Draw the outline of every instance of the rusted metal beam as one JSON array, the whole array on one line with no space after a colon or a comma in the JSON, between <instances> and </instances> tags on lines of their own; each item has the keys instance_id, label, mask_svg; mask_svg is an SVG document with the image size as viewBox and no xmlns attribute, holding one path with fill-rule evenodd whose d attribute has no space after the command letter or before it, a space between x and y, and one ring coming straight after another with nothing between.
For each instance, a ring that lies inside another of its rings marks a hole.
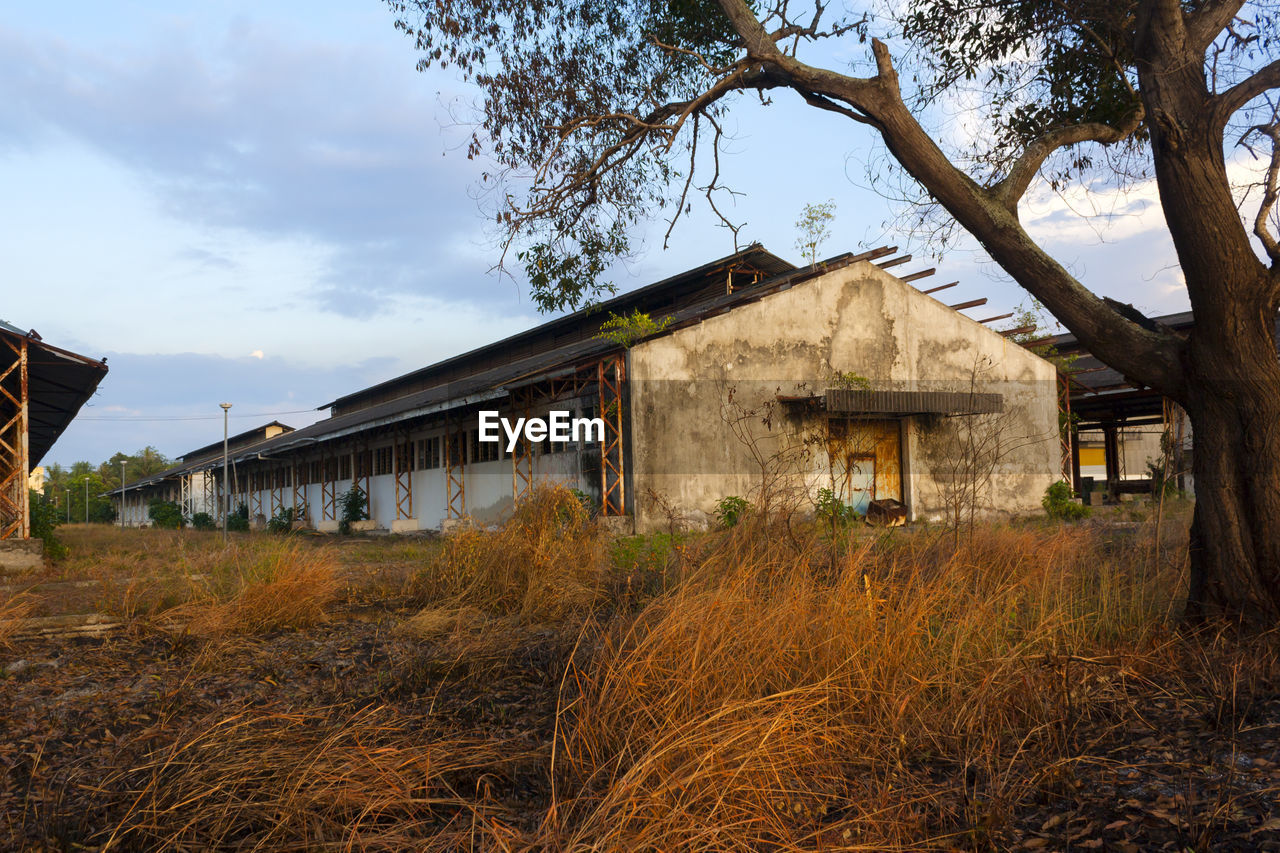
<instances>
[{"instance_id":1,"label":"rusted metal beam","mask_svg":"<svg viewBox=\"0 0 1280 853\"><path fill-rule=\"evenodd\" d=\"M936 272L936 268L930 268L923 270L905 275L899 277L901 281L908 282L914 281L934 275Z\"/></svg>"},{"instance_id":2,"label":"rusted metal beam","mask_svg":"<svg viewBox=\"0 0 1280 853\"><path fill-rule=\"evenodd\" d=\"M930 294L957 286L959 282L958 281L955 281L920 291L925 294Z\"/></svg>"},{"instance_id":3,"label":"rusted metal beam","mask_svg":"<svg viewBox=\"0 0 1280 853\"><path fill-rule=\"evenodd\" d=\"M1024 326L1018 327L1012 329L1002 330L998 333L1006 337L1011 337L1016 335L1020 335L1033 333L1036 329L1036 325L1028 325Z\"/></svg>"},{"instance_id":4,"label":"rusted metal beam","mask_svg":"<svg viewBox=\"0 0 1280 853\"><path fill-rule=\"evenodd\" d=\"M985 296L983 298L972 300L949 306L953 310L957 311L986 304L988 300Z\"/></svg>"},{"instance_id":5,"label":"rusted metal beam","mask_svg":"<svg viewBox=\"0 0 1280 853\"><path fill-rule=\"evenodd\" d=\"M980 323L984 324L1010 318L1014 316L1014 311L1000 315L993 316L977 321Z\"/></svg>"},{"instance_id":6,"label":"rusted metal beam","mask_svg":"<svg viewBox=\"0 0 1280 853\"><path fill-rule=\"evenodd\" d=\"M877 263L876 265L882 269L888 269L911 261L913 256L911 254L907 254L889 260Z\"/></svg>"},{"instance_id":7,"label":"rusted metal beam","mask_svg":"<svg viewBox=\"0 0 1280 853\"><path fill-rule=\"evenodd\" d=\"M625 380L625 363L621 355L607 357L597 363L597 377L600 400L599 413L605 425L604 441L601 447L601 514L606 516L625 515L624 453L623 444L623 388Z\"/></svg>"}]
</instances>

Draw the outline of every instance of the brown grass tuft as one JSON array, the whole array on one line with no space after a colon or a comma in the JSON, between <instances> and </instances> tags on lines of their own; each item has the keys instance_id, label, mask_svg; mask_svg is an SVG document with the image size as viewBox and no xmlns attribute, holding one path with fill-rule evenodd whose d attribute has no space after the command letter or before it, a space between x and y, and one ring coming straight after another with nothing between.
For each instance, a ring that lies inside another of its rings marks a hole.
<instances>
[{"instance_id":1,"label":"brown grass tuft","mask_svg":"<svg viewBox=\"0 0 1280 853\"><path fill-rule=\"evenodd\" d=\"M999 822L1008 795L999 782L1013 762L1033 755L1043 768L1067 759L1060 734L1091 711L1095 685L1081 669L1065 677L1053 664L1061 655L1090 656L1141 643L1159 621L1158 609L1141 610L1153 598L1105 559L1095 538L1077 531L997 528L956 551L920 536L865 542L835 555L817 537L784 544L776 537L726 538L680 587L654 601L576 677L584 692L567 719L557 776L569 794L546 829L553 843L571 849L661 849L706 850L909 848L930 837L939 842ZM938 785L924 760L943 756L952 767L980 766L990 786L976 814L967 794Z\"/></svg>"},{"instance_id":2,"label":"brown grass tuft","mask_svg":"<svg viewBox=\"0 0 1280 853\"><path fill-rule=\"evenodd\" d=\"M24 622L34 611L37 603L35 597L21 593L0 602L0 648L9 649L12 639L22 627Z\"/></svg>"},{"instance_id":3,"label":"brown grass tuft","mask_svg":"<svg viewBox=\"0 0 1280 853\"><path fill-rule=\"evenodd\" d=\"M448 603L477 607L496 614L517 614L532 621L555 621L587 610L600 600L605 588L609 569L607 542L577 497L563 485L537 488L532 495L519 503L511 518L494 530L467 525L447 535L437 557L410 582L413 595L424 603Z\"/></svg>"}]
</instances>

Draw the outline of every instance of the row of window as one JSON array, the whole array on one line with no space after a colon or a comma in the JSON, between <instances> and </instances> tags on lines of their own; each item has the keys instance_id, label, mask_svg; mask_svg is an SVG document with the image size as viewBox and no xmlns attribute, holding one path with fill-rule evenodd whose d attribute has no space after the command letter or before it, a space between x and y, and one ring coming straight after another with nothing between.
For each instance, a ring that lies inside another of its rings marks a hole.
<instances>
[{"instance_id":1,"label":"row of window","mask_svg":"<svg viewBox=\"0 0 1280 853\"><path fill-rule=\"evenodd\" d=\"M436 469L445 467L446 436L434 436L403 444L386 446L304 463L297 468L299 486L331 481L352 479L353 465L357 478ZM458 464L483 463L510 459L513 454L507 448L508 442L505 435L497 442L480 442L479 429L468 429L448 437L450 456ZM289 468L249 472L248 483L250 490L257 491L288 487L290 483ZM529 450L535 455L547 455L575 451L581 442L551 442L530 443ZM592 418L596 416L594 406L582 410L581 417Z\"/></svg>"}]
</instances>

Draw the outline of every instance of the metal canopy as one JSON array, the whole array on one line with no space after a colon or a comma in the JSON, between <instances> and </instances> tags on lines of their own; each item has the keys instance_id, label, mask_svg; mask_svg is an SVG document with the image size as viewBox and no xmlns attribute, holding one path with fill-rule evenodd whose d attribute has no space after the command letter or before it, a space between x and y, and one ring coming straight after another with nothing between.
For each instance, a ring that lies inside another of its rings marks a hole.
<instances>
[{"instance_id":1,"label":"metal canopy","mask_svg":"<svg viewBox=\"0 0 1280 853\"><path fill-rule=\"evenodd\" d=\"M34 333L22 332L6 323L0 323L0 333L10 345L0 347L1 373L15 356L15 348L20 349L25 339L28 347L29 467L36 466L95 391L107 371L106 363L46 344ZM15 375L11 391L19 391Z\"/></svg>"},{"instance_id":2,"label":"metal canopy","mask_svg":"<svg viewBox=\"0 0 1280 853\"><path fill-rule=\"evenodd\" d=\"M948 415L966 415L1000 413L1004 410L1003 394L938 391L885 391L854 389L826 389L825 394L825 407L828 413L841 414L912 415L925 414Z\"/></svg>"},{"instance_id":3,"label":"metal canopy","mask_svg":"<svg viewBox=\"0 0 1280 853\"><path fill-rule=\"evenodd\" d=\"M30 529L27 494L29 471L38 464L96 389L107 370L105 363L45 344L35 331L26 332L0 321L0 539L28 538Z\"/></svg>"}]
</instances>

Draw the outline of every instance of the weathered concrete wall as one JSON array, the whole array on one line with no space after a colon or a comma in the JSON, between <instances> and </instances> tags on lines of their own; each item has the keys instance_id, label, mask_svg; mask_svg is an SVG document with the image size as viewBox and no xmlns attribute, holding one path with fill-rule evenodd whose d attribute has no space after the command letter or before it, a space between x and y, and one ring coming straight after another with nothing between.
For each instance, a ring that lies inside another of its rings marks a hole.
<instances>
[{"instance_id":1,"label":"weathered concrete wall","mask_svg":"<svg viewBox=\"0 0 1280 853\"><path fill-rule=\"evenodd\" d=\"M0 575L10 573L14 574L41 569L44 565L43 554L43 541L39 539L8 539L0 541Z\"/></svg>"},{"instance_id":2,"label":"weathered concrete wall","mask_svg":"<svg viewBox=\"0 0 1280 853\"><path fill-rule=\"evenodd\" d=\"M1024 513L1038 510L1040 498L1058 470L1056 382L1052 365L871 264L861 262L633 347L629 353L631 448L638 529L657 529L669 523L662 502L678 508L693 524L709 518L718 499L727 495L753 496L763 485L784 486L766 474L771 467L790 472L784 485L811 494L821 485L827 465L825 445L817 436L820 419L788 414L784 407L769 404L780 395L806 395L839 386L841 372L865 377L876 390L939 390L1004 393L1006 412L998 422L1004 451L994 464L981 501L984 512ZM959 418L909 418L902 447L903 495L916 517L938 517L946 510L947 450L963 444L964 421L978 428L978 421Z\"/></svg>"}]
</instances>

